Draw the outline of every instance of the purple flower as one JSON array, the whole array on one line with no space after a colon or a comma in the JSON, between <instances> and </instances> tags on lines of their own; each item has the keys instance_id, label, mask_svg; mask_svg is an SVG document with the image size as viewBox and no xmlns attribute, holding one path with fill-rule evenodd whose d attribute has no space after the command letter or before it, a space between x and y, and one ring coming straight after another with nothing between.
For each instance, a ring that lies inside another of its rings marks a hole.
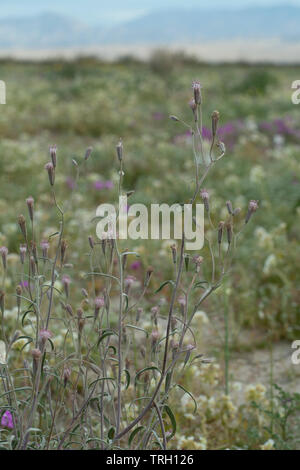
<instances>
[{"instance_id":1,"label":"purple flower","mask_svg":"<svg viewBox=\"0 0 300 470\"><path fill-rule=\"evenodd\" d=\"M130 269L136 270L140 269L142 265L141 261L135 261L130 265Z\"/></svg>"},{"instance_id":2,"label":"purple flower","mask_svg":"<svg viewBox=\"0 0 300 470\"><path fill-rule=\"evenodd\" d=\"M101 181L95 181L93 184L94 189L99 190L103 190L105 187L104 183Z\"/></svg>"},{"instance_id":3,"label":"purple flower","mask_svg":"<svg viewBox=\"0 0 300 470\"><path fill-rule=\"evenodd\" d=\"M9 429L13 429L14 428L12 415L10 411L8 409L7 412L6 410L2 416L1 421L1 426Z\"/></svg>"},{"instance_id":4,"label":"purple flower","mask_svg":"<svg viewBox=\"0 0 300 470\"><path fill-rule=\"evenodd\" d=\"M28 280L27 282L26 280L21 282L20 283L19 285L23 288L28 288L29 286Z\"/></svg>"},{"instance_id":5,"label":"purple flower","mask_svg":"<svg viewBox=\"0 0 300 470\"><path fill-rule=\"evenodd\" d=\"M112 189L114 187L114 183L113 182L108 180L109 181L103 181L97 180L99 181L95 181L93 184L94 189L98 190L97 191L105 189Z\"/></svg>"}]
</instances>

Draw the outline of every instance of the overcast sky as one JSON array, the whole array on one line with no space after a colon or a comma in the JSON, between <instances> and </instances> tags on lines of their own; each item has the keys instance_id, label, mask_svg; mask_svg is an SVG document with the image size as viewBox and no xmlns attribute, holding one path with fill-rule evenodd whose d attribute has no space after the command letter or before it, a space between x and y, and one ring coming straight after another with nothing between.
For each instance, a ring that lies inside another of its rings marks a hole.
<instances>
[{"instance_id":1,"label":"overcast sky","mask_svg":"<svg viewBox=\"0 0 300 470\"><path fill-rule=\"evenodd\" d=\"M133 18L155 9L182 8L190 8L194 7L203 8L220 8L224 9L233 8L239 8L249 6L261 6L284 5L284 4L300 6L300 0L210 0L208 3L207 0L105 0L4 0L0 0L0 17L3 18L9 16L29 16L49 11L75 17L89 23L108 23L117 22Z\"/></svg>"}]
</instances>

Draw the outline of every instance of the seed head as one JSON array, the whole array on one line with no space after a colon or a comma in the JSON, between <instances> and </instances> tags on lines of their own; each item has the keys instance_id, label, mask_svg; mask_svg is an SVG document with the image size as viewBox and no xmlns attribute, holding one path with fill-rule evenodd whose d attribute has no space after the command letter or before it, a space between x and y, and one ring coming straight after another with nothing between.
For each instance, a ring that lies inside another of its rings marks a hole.
<instances>
[{"instance_id":1,"label":"seed head","mask_svg":"<svg viewBox=\"0 0 300 470\"><path fill-rule=\"evenodd\" d=\"M89 158L93 150L93 149L92 147L88 147L85 154L84 160L87 161Z\"/></svg>"}]
</instances>

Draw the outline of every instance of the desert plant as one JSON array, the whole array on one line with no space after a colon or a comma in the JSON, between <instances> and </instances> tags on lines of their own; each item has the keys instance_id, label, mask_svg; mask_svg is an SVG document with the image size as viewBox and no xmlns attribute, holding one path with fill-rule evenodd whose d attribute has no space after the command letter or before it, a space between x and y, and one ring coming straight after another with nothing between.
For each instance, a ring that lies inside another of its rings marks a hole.
<instances>
[{"instance_id":1,"label":"desert plant","mask_svg":"<svg viewBox=\"0 0 300 470\"><path fill-rule=\"evenodd\" d=\"M111 230L96 241L91 235L88 240L90 269L76 289L72 289L69 274L68 251L73 249L64 236L67 212L72 205L60 201L56 189L56 178L58 171L57 150L55 146L50 147L50 160L45 167L49 180L53 205L59 216L59 229L44 240L39 240L35 219L34 199L30 197L26 199L29 221L22 214L17 218L23 241L20 250L20 284L16 288L17 316L13 332L6 327L5 314L5 285L7 248L2 247L3 285L0 297L1 320L1 377L2 383L1 412L6 424L1 447L19 449L38 449L95 448L106 449L135 448L149 449L158 446L165 450L176 431L176 420L168 400L177 389L195 399L179 380L185 368L196 361L200 364L211 361L198 352L192 321L199 308L221 285L230 271L239 235L258 207L258 202L252 199L242 220L240 208L233 208L230 201L226 201L228 216L222 222L211 211L210 192L202 187L209 173L225 154L225 145L218 140L219 111L213 111L211 118L211 140L208 147L202 136L202 95L200 82L193 82L193 98L190 103L193 121L190 125L172 114L171 120L191 131L195 169L194 190L188 203L195 205L198 199L204 204L207 221L206 242L209 254L207 258L188 252L185 247L185 235L183 231L179 245L172 244L170 251L174 274L172 279L165 280L154 293L150 292L151 281L155 274L150 266L146 269L144 281L137 289L135 278L127 273L128 259L137 255ZM124 186L126 179L126 155L121 140L116 148L119 180L119 196L132 194ZM155 294L169 289L168 302L164 305L157 305ZM90 147L81 162L72 160L79 176L79 166L87 164L92 152ZM152 303L149 329L144 328L141 321ZM63 340L59 347L55 345L55 335L59 329L63 329ZM14 342L25 341L18 355L13 348ZM30 354L24 350L31 346Z\"/></svg>"}]
</instances>

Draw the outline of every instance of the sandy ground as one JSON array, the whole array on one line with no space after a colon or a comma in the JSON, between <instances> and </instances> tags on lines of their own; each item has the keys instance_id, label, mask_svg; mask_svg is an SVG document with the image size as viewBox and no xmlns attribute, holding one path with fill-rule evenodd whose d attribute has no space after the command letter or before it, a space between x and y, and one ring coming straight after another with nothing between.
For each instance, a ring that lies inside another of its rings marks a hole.
<instances>
[{"instance_id":1,"label":"sandy ground","mask_svg":"<svg viewBox=\"0 0 300 470\"><path fill-rule=\"evenodd\" d=\"M59 57L70 60L79 56L93 56L113 61L120 57L131 56L138 58L142 60L146 60L150 57L154 50L161 49L173 51L183 51L205 61L212 62L234 62L238 61L255 62L290 63L300 63L300 43L287 42L283 42L277 39L272 39L268 40L237 40L210 42L206 42L195 44L151 45L120 45L98 46L91 46L83 48L64 48L53 50L49 49L45 50L35 49L36 50L16 49L5 50L0 48L0 57L11 57L16 59L35 60L37 61Z\"/></svg>"}]
</instances>

